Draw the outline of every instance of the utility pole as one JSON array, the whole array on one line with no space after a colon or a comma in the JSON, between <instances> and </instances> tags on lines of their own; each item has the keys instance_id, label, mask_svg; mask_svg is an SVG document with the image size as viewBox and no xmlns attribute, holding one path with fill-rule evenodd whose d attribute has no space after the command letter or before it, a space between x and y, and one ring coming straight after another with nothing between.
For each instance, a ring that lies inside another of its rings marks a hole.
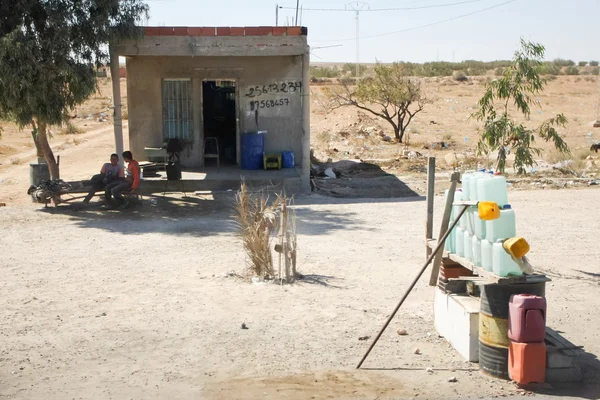
<instances>
[{"instance_id":1,"label":"utility pole","mask_svg":"<svg viewBox=\"0 0 600 400\"><path fill-rule=\"evenodd\" d=\"M359 78L360 74L359 55L360 57L359 48L359 17L361 11L369 10L370 8L369 4L360 1L356 1L346 5L346 8L355 11L356 29L356 77Z\"/></svg>"},{"instance_id":2,"label":"utility pole","mask_svg":"<svg viewBox=\"0 0 600 400\"><path fill-rule=\"evenodd\" d=\"M276 19L276 26L278 26L279 9L279 5L277 3L276 5L275 15Z\"/></svg>"},{"instance_id":3,"label":"utility pole","mask_svg":"<svg viewBox=\"0 0 600 400\"><path fill-rule=\"evenodd\" d=\"M297 0L296 10L295 17L295 26L298 26L298 19L299 5L299 1L301 0Z\"/></svg>"}]
</instances>

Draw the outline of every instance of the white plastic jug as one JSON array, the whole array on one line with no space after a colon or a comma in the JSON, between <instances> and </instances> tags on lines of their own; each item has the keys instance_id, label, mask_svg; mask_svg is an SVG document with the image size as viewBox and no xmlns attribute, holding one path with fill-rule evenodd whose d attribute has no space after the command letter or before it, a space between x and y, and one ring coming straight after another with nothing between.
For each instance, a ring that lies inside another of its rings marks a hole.
<instances>
[{"instance_id":1,"label":"white plastic jug","mask_svg":"<svg viewBox=\"0 0 600 400\"><path fill-rule=\"evenodd\" d=\"M477 238L482 239L486 238L486 221L481 219L480 219L478 211L476 209L473 214L474 234Z\"/></svg>"},{"instance_id":2,"label":"white plastic jug","mask_svg":"<svg viewBox=\"0 0 600 400\"><path fill-rule=\"evenodd\" d=\"M467 231L464 232L463 250L464 254L463 257L465 257L468 261L472 262L472 235Z\"/></svg>"},{"instance_id":3,"label":"white plastic jug","mask_svg":"<svg viewBox=\"0 0 600 400\"><path fill-rule=\"evenodd\" d=\"M511 238L516 236L516 222L514 210L507 204L502 207L500 211L500 216L498 219L486 221L486 234L485 238L494 244L498 240Z\"/></svg>"},{"instance_id":4,"label":"white plastic jug","mask_svg":"<svg viewBox=\"0 0 600 400\"><path fill-rule=\"evenodd\" d=\"M502 240L498 240L497 242L493 243L492 254L492 266L494 274L499 276L504 277L511 275L519 276L523 274L519 266L505 250L503 246Z\"/></svg>"},{"instance_id":5,"label":"white plastic jug","mask_svg":"<svg viewBox=\"0 0 600 400\"><path fill-rule=\"evenodd\" d=\"M480 201L489 201L496 202L501 207L504 205L508 204L506 178L500 175L493 175L477 181L477 196Z\"/></svg>"},{"instance_id":6,"label":"white plastic jug","mask_svg":"<svg viewBox=\"0 0 600 400\"><path fill-rule=\"evenodd\" d=\"M459 226L454 230L455 242L455 253L459 256L464 256L464 230Z\"/></svg>"},{"instance_id":7,"label":"white plastic jug","mask_svg":"<svg viewBox=\"0 0 600 400\"><path fill-rule=\"evenodd\" d=\"M479 171L470 175L469 182L469 200L472 201L477 201L481 200L478 195L478 181L482 179L488 178L488 174L484 173L486 172Z\"/></svg>"},{"instance_id":8,"label":"white plastic jug","mask_svg":"<svg viewBox=\"0 0 600 400\"><path fill-rule=\"evenodd\" d=\"M470 180L475 171L467 171L462 174L461 178L462 184L462 189L464 196L463 196L465 201L470 199Z\"/></svg>"},{"instance_id":9,"label":"white plastic jug","mask_svg":"<svg viewBox=\"0 0 600 400\"><path fill-rule=\"evenodd\" d=\"M472 236L472 257L473 261L471 262L477 266L481 266L482 259L481 258L481 240L476 236Z\"/></svg>"},{"instance_id":10,"label":"white plastic jug","mask_svg":"<svg viewBox=\"0 0 600 400\"><path fill-rule=\"evenodd\" d=\"M447 237L444 244L444 250L454 253L454 237L451 232ZM452 208L449 223L449 227L451 226L454 220L454 208ZM447 189L446 191L445 189L444 199L446 200L448 197L449 189Z\"/></svg>"},{"instance_id":11,"label":"white plastic jug","mask_svg":"<svg viewBox=\"0 0 600 400\"><path fill-rule=\"evenodd\" d=\"M481 240L481 264L480 266L487 271L493 272L492 271L492 244L490 241L483 239L485 240Z\"/></svg>"}]
</instances>

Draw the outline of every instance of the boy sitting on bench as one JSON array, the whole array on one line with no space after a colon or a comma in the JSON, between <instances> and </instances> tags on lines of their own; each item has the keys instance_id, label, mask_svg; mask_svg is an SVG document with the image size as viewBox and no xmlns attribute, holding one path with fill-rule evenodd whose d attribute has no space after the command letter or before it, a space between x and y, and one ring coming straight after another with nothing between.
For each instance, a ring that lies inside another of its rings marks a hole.
<instances>
[{"instance_id":1,"label":"boy sitting on bench","mask_svg":"<svg viewBox=\"0 0 600 400\"><path fill-rule=\"evenodd\" d=\"M136 190L140 181L140 170L139 163L133 159L132 151L126 151L122 154L124 161L128 163L127 170L127 176L124 181L111 183L106 186L106 191L108 195L108 200L110 201L110 193L112 195L122 209L126 207L125 200L122 194L123 192ZM110 203L106 203L108 207Z\"/></svg>"},{"instance_id":2,"label":"boy sitting on bench","mask_svg":"<svg viewBox=\"0 0 600 400\"><path fill-rule=\"evenodd\" d=\"M101 190L111 183L124 181L124 169L118 164L119 158L117 154L111 154L110 159L110 163L104 163L99 174L95 175L91 178L92 186L91 190L84 199L82 203L88 204L97 191ZM107 201L110 199L107 195Z\"/></svg>"}]
</instances>

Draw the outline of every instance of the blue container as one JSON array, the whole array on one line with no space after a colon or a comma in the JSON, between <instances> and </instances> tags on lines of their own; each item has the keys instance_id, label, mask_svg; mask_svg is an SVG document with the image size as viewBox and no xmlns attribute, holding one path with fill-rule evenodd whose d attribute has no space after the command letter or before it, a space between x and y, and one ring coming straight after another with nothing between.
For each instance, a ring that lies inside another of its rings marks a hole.
<instances>
[{"instance_id":1,"label":"blue container","mask_svg":"<svg viewBox=\"0 0 600 400\"><path fill-rule=\"evenodd\" d=\"M241 134L241 168L247 170L256 170L263 169L264 139L266 131L257 131L255 132L246 132Z\"/></svg>"},{"instance_id":2,"label":"blue container","mask_svg":"<svg viewBox=\"0 0 600 400\"><path fill-rule=\"evenodd\" d=\"M282 168L294 168L295 164L294 157L294 153L291 151L286 151L282 152Z\"/></svg>"}]
</instances>

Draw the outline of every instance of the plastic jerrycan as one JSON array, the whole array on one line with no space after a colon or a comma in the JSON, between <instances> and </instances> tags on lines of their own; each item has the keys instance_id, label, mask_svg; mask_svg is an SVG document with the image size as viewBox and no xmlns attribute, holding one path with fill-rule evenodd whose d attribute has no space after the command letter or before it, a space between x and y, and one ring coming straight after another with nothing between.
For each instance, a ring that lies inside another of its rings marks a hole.
<instances>
[{"instance_id":1,"label":"plastic jerrycan","mask_svg":"<svg viewBox=\"0 0 600 400\"><path fill-rule=\"evenodd\" d=\"M481 241L481 266L484 270L492 272L492 243L486 239L482 240Z\"/></svg>"},{"instance_id":2,"label":"plastic jerrycan","mask_svg":"<svg viewBox=\"0 0 600 400\"><path fill-rule=\"evenodd\" d=\"M473 235L470 234L469 231L464 231L463 251L464 255L463 255L468 261L473 262L472 253L472 239Z\"/></svg>"},{"instance_id":3,"label":"plastic jerrycan","mask_svg":"<svg viewBox=\"0 0 600 400\"><path fill-rule=\"evenodd\" d=\"M485 236L485 224L479 219L477 207L470 207L467 213L467 229L471 235L477 235L478 231L480 239ZM477 184L479 180L485 178L487 174L481 171L479 171L470 175L468 183L469 187L469 200L476 202L480 200L478 196L477 188Z\"/></svg>"},{"instance_id":4,"label":"plastic jerrycan","mask_svg":"<svg viewBox=\"0 0 600 400\"><path fill-rule=\"evenodd\" d=\"M477 183L477 195L480 201L489 201L496 202L501 207L504 205L508 204L508 199L506 182L506 178L501 175L488 175L485 179L480 179Z\"/></svg>"},{"instance_id":5,"label":"plastic jerrycan","mask_svg":"<svg viewBox=\"0 0 600 400\"><path fill-rule=\"evenodd\" d=\"M514 261L509 253L504 249L503 244L503 240L499 240L492 244L492 265L493 273L497 275L502 277L506 277L510 275L521 276L523 273L520 268L518 264Z\"/></svg>"},{"instance_id":6,"label":"plastic jerrycan","mask_svg":"<svg viewBox=\"0 0 600 400\"><path fill-rule=\"evenodd\" d=\"M472 251L471 249L473 263L477 266L481 266L482 264L482 258L481 245L482 241L475 235L473 235L472 238Z\"/></svg>"},{"instance_id":7,"label":"plastic jerrycan","mask_svg":"<svg viewBox=\"0 0 600 400\"><path fill-rule=\"evenodd\" d=\"M458 224L452 231L446 240L445 245L446 250L452 253L457 253L456 248L456 235ZM451 211L450 226L452 223L458 216L462 207L460 206L453 206ZM459 202L463 200L463 193L460 189L455 191L454 198L454 202ZM447 197L449 189L445 191Z\"/></svg>"},{"instance_id":8,"label":"plastic jerrycan","mask_svg":"<svg viewBox=\"0 0 600 400\"><path fill-rule=\"evenodd\" d=\"M454 232L455 240L455 253L459 256L463 257L464 255L464 230L459 226L457 226Z\"/></svg>"},{"instance_id":9,"label":"plastic jerrycan","mask_svg":"<svg viewBox=\"0 0 600 400\"><path fill-rule=\"evenodd\" d=\"M516 220L514 211L510 205L506 203L500 210L500 217L496 219L486 221L486 239L493 243L500 239L507 239L516 237Z\"/></svg>"},{"instance_id":10,"label":"plastic jerrycan","mask_svg":"<svg viewBox=\"0 0 600 400\"><path fill-rule=\"evenodd\" d=\"M475 171L467 171L461 175L462 185L463 201L467 201L470 200L469 195L469 186L471 178ZM469 210L467 210L459 222L460 226L463 230L467 230L467 222L468 218Z\"/></svg>"}]
</instances>

